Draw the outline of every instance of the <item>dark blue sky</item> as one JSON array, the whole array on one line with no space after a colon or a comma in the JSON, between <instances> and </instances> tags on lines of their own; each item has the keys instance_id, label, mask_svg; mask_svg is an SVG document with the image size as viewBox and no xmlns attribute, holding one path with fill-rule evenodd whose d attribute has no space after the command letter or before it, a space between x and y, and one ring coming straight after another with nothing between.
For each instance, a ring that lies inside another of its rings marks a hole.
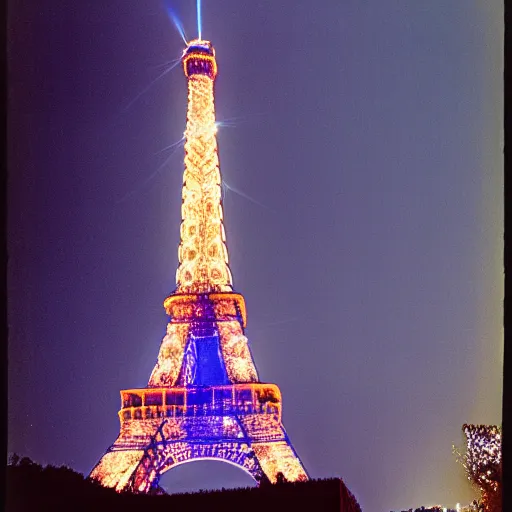
<instances>
[{"instance_id":1,"label":"dark blue sky","mask_svg":"<svg viewBox=\"0 0 512 512\"><path fill-rule=\"evenodd\" d=\"M217 119L232 121L218 133L222 172L229 187L225 199L225 222L235 289L246 296L249 341L262 380L279 384L283 394L285 427L312 477L342 476L366 512L469 501L473 494L451 452L452 444L462 444L461 424L501 422L503 268L502 119L502 2L485 0L382 1L254 2L203 0L203 35L215 45L219 67L216 89ZM181 138L185 127L186 83L179 66L134 100L163 70L162 64L180 56L184 44L168 18L163 1L23 1L9 2L9 54L9 449L42 463L65 464L87 474L118 434L119 389L146 386L167 322L161 301L173 290L179 232L183 154L180 148L159 171L169 152L160 150ZM170 490L251 484L242 471L221 463L196 462L167 473L161 482ZM196 37L194 0L172 0L190 38Z\"/></svg>"}]
</instances>

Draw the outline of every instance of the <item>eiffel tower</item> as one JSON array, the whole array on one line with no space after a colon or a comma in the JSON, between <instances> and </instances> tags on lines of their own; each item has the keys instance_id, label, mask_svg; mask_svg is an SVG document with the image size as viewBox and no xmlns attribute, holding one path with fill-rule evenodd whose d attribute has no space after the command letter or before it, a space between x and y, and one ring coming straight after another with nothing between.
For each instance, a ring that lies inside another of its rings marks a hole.
<instances>
[{"instance_id":1,"label":"eiffel tower","mask_svg":"<svg viewBox=\"0 0 512 512\"><path fill-rule=\"evenodd\" d=\"M179 262L176 277L176 289L163 303L170 318L166 334L161 343L158 359L146 388L121 391L120 434L89 475L106 487L143 493L157 492L160 475L178 465L200 459L222 460L242 468L258 482L295 481L307 480L308 476L283 427L281 394L277 385L260 382L244 332L246 324L245 298L233 290L223 223L220 170L217 149L214 98L214 83L217 73L216 53L210 42L199 39L189 42L182 56L183 69L188 83L188 105L185 138L185 167L182 194L182 219L180 231Z\"/></svg>"}]
</instances>

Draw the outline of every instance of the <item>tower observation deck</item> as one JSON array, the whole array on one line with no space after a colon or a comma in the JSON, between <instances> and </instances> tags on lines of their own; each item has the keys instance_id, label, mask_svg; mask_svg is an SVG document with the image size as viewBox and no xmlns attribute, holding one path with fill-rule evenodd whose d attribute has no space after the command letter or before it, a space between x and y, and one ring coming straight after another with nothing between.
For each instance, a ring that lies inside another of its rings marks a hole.
<instances>
[{"instance_id":1,"label":"tower observation deck","mask_svg":"<svg viewBox=\"0 0 512 512\"><path fill-rule=\"evenodd\" d=\"M182 63L188 86L188 101L182 198L179 256L175 291L164 300L164 307L170 319L147 388L121 390L120 434L91 472L91 476L105 486L145 493L157 487L160 475L177 465L200 459L222 460L237 465L258 481L276 482L279 477L289 481L307 480L308 476L283 427L281 394L277 385L260 382L245 334L247 318L244 298L233 290L223 219L221 195L221 179L217 149L214 98L214 86L217 68L214 48L209 41L193 40L183 52Z\"/></svg>"}]
</instances>

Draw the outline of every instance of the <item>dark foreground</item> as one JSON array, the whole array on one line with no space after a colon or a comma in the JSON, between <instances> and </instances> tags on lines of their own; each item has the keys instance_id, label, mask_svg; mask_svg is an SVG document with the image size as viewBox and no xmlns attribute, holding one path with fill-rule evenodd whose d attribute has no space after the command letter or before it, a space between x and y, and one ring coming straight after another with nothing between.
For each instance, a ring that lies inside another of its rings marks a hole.
<instances>
[{"instance_id":1,"label":"dark foreground","mask_svg":"<svg viewBox=\"0 0 512 512\"><path fill-rule=\"evenodd\" d=\"M210 510L215 511L242 510L246 512L265 512L302 510L311 511L361 512L360 506L340 478L313 480L303 483L284 483L263 485L258 488L247 488L217 491L206 491L190 494L160 495L151 496L145 495L119 494L112 490L104 488L66 467L43 467L27 459L22 459L7 466L6 511L65 510L97 512L119 510L126 512L146 510L185 510L189 512Z\"/></svg>"}]
</instances>

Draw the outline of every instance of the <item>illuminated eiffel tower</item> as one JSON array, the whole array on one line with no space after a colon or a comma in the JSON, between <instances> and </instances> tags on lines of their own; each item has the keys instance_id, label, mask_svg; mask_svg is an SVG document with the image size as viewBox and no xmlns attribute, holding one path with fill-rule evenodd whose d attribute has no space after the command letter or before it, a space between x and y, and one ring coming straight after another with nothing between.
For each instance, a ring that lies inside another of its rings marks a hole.
<instances>
[{"instance_id":1,"label":"illuminated eiffel tower","mask_svg":"<svg viewBox=\"0 0 512 512\"><path fill-rule=\"evenodd\" d=\"M217 147L213 89L217 71L214 49L208 41L198 39L190 42L183 53L182 64L188 83L188 105L185 150L185 167L182 194L182 217L176 290L163 303L170 318L157 361L146 388L121 390L120 435L92 471L91 476L105 486L141 492L157 489L160 475L177 465L200 459L214 459L236 464L259 482L283 480L293 481L308 480L308 475L292 446L281 421L282 410L280 389L274 384L260 383L245 335L246 313L244 298L233 290L224 230L221 197L221 183Z\"/></svg>"}]
</instances>

